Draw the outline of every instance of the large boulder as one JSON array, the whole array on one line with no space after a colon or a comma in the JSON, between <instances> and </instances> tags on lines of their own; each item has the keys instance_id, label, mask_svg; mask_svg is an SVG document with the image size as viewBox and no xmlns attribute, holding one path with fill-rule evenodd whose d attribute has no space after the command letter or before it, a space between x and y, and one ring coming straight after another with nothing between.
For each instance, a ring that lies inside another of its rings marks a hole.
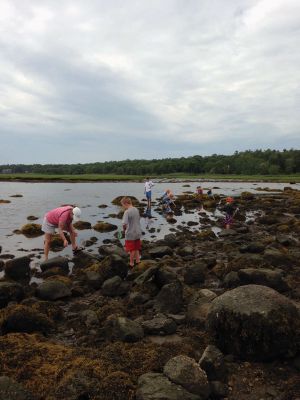
<instances>
[{"instance_id":1,"label":"large boulder","mask_svg":"<svg viewBox=\"0 0 300 400\"><path fill-rule=\"evenodd\" d=\"M206 373L202 370L197 362L193 359L184 355L179 355L169 360L164 367L164 373L173 383L178 384L182 386L189 392L199 395L203 400L208 398L210 391Z\"/></svg>"},{"instance_id":2,"label":"large boulder","mask_svg":"<svg viewBox=\"0 0 300 400\"><path fill-rule=\"evenodd\" d=\"M13 279L14 280L20 280L29 279L30 275L30 263L31 261L29 257L25 256L24 257L20 257L12 259L6 261L5 266L5 275L9 278Z\"/></svg>"},{"instance_id":3,"label":"large boulder","mask_svg":"<svg viewBox=\"0 0 300 400\"><path fill-rule=\"evenodd\" d=\"M0 313L0 328L2 334L6 334L12 332L24 332L28 333L37 332L47 333L53 328L53 324L51 320L45 315L27 306L23 305L13 305L4 309Z\"/></svg>"},{"instance_id":4,"label":"large boulder","mask_svg":"<svg viewBox=\"0 0 300 400\"><path fill-rule=\"evenodd\" d=\"M213 345L206 346L206 348L199 362L200 367L206 372L209 381L222 381L226 378L227 370L223 354L217 347Z\"/></svg>"},{"instance_id":5,"label":"large boulder","mask_svg":"<svg viewBox=\"0 0 300 400\"><path fill-rule=\"evenodd\" d=\"M149 255L153 258L160 258L166 255L171 255L173 254L173 250L169 247L167 246L156 246L149 250Z\"/></svg>"},{"instance_id":6,"label":"large boulder","mask_svg":"<svg viewBox=\"0 0 300 400\"><path fill-rule=\"evenodd\" d=\"M69 272L69 269L68 260L66 257L58 256L59 257L54 257L47 260L41 263L40 266L41 271L44 272L50 269L54 268L58 268L62 270L67 273Z\"/></svg>"},{"instance_id":7,"label":"large boulder","mask_svg":"<svg viewBox=\"0 0 300 400\"><path fill-rule=\"evenodd\" d=\"M136 394L136 400L202 400L201 396L190 393L181 386L175 384L170 381L165 375L158 373L147 373L140 376L138 380L138 388Z\"/></svg>"},{"instance_id":8,"label":"large boulder","mask_svg":"<svg viewBox=\"0 0 300 400\"><path fill-rule=\"evenodd\" d=\"M187 320L191 325L202 328L205 326L206 320L211 307L211 303L214 298L216 298L216 294L208 289L201 289L196 293L192 296L188 304L187 309L186 316Z\"/></svg>"},{"instance_id":9,"label":"large boulder","mask_svg":"<svg viewBox=\"0 0 300 400\"><path fill-rule=\"evenodd\" d=\"M110 232L118 229L118 227L116 225L106 222L101 221L97 223L93 226L93 229L99 232Z\"/></svg>"},{"instance_id":10,"label":"large boulder","mask_svg":"<svg viewBox=\"0 0 300 400\"><path fill-rule=\"evenodd\" d=\"M235 355L243 359L256 360L270 360L279 357L287 357L295 355L300 346L300 319L299 312L294 304L288 299L269 287L256 285L245 285L229 291L213 300L207 321L207 327L209 334L221 351Z\"/></svg>"},{"instance_id":11,"label":"large boulder","mask_svg":"<svg viewBox=\"0 0 300 400\"><path fill-rule=\"evenodd\" d=\"M128 254L123 248L116 245L111 244L109 245L104 245L100 246L98 250L101 255L105 255L106 256L115 254L123 258L126 258L127 260Z\"/></svg>"},{"instance_id":12,"label":"large boulder","mask_svg":"<svg viewBox=\"0 0 300 400\"><path fill-rule=\"evenodd\" d=\"M44 233L41 228L41 224L29 223L24 225L23 225L21 229L21 233L25 235L27 237L35 237L43 235Z\"/></svg>"},{"instance_id":13,"label":"large boulder","mask_svg":"<svg viewBox=\"0 0 300 400\"><path fill-rule=\"evenodd\" d=\"M199 261L187 267L184 274L184 282L188 284L200 283L204 282L207 271L206 263Z\"/></svg>"},{"instance_id":14,"label":"large boulder","mask_svg":"<svg viewBox=\"0 0 300 400\"><path fill-rule=\"evenodd\" d=\"M180 312L183 306L183 291L181 283L178 280L169 284L163 286L158 294L155 299L155 308L158 312L175 314Z\"/></svg>"},{"instance_id":15,"label":"large boulder","mask_svg":"<svg viewBox=\"0 0 300 400\"><path fill-rule=\"evenodd\" d=\"M153 335L167 335L175 333L177 329L177 326L173 319L167 317L163 315L157 315L157 316L150 320L145 321L141 324L146 334Z\"/></svg>"},{"instance_id":16,"label":"large boulder","mask_svg":"<svg viewBox=\"0 0 300 400\"><path fill-rule=\"evenodd\" d=\"M63 298L70 297L72 293L71 292L70 288L63 282L59 280L49 280L42 283L37 287L36 292L36 296L41 299L46 300L58 300Z\"/></svg>"},{"instance_id":17,"label":"large boulder","mask_svg":"<svg viewBox=\"0 0 300 400\"><path fill-rule=\"evenodd\" d=\"M119 276L115 276L105 281L104 282L102 286L102 293L106 296L114 297L117 296L122 296L126 294L129 290L129 284L128 282L124 282Z\"/></svg>"},{"instance_id":18,"label":"large boulder","mask_svg":"<svg viewBox=\"0 0 300 400\"><path fill-rule=\"evenodd\" d=\"M266 268L257 269L253 268L246 268L238 271L238 276L240 280L241 285L254 284L262 285L270 287L280 292L288 290L289 288L285 281L283 280L282 275L282 271L266 269Z\"/></svg>"},{"instance_id":19,"label":"large boulder","mask_svg":"<svg viewBox=\"0 0 300 400\"><path fill-rule=\"evenodd\" d=\"M12 301L19 301L23 299L24 295L24 291L22 286L18 283L11 282L7 282L3 281L4 282L0 282L0 308L6 307L9 302Z\"/></svg>"},{"instance_id":20,"label":"large boulder","mask_svg":"<svg viewBox=\"0 0 300 400\"><path fill-rule=\"evenodd\" d=\"M112 315L106 320L104 328L106 332L107 337L117 340L120 340L126 342L135 342L141 340L144 336L144 332L142 326L137 322L121 316Z\"/></svg>"}]
</instances>

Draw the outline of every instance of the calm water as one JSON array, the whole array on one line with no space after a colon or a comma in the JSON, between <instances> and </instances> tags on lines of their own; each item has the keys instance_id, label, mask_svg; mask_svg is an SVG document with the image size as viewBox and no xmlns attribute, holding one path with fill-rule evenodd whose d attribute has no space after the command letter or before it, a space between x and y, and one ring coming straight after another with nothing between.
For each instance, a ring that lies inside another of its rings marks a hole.
<instances>
[{"instance_id":1,"label":"calm water","mask_svg":"<svg viewBox=\"0 0 300 400\"><path fill-rule=\"evenodd\" d=\"M39 254L38 248L42 250L43 244L43 237L29 239L22 235L12 234L15 229L20 229L24 224L28 223L27 216L34 215L40 219L32 222L41 224L46 212L63 204L77 204L82 210L82 220L88 221L93 225L98 221L103 220L121 226L120 218L107 218L108 214L119 212L119 207L112 205L111 202L115 197L123 195L130 195L142 200L144 187L143 183L47 183L0 182L0 199L11 200L10 204L0 204L0 227L2 254L9 253L19 256L29 253ZM288 184L284 183L252 183L230 182L201 182L202 188L212 188L216 187L220 189L213 189L213 194L238 195L243 191L255 192L258 187L267 187L273 189L283 189ZM189 220L199 221L199 216L197 212L176 218L178 223L174 225L167 224L161 215L153 211L154 218L151 223L151 228L155 228L155 235L157 239L170 232L170 228L175 228ZM152 193L153 200L159 199L166 188L170 188L175 195L187 191L195 192L199 182L179 182L175 183L157 182L154 187ZM78 240L79 244L92 236L96 236L98 240L96 247L102 244L103 239L113 238L113 233L100 233L90 230L78 231ZM146 220L142 218L141 223L145 234L144 238L152 240L154 235L146 229ZM60 254L71 255L70 245L68 249L64 249ZM9 197L16 194L22 194L21 198ZM108 208L97 208L101 204L106 204ZM299 183L293 188L299 188Z\"/></svg>"}]
</instances>

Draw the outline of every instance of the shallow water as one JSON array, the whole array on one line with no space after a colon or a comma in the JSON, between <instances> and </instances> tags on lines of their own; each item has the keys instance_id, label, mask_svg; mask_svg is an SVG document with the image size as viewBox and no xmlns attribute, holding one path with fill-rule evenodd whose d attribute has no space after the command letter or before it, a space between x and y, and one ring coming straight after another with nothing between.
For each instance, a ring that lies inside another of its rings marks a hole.
<instances>
[{"instance_id":1,"label":"shallow water","mask_svg":"<svg viewBox=\"0 0 300 400\"><path fill-rule=\"evenodd\" d=\"M82 210L82 220L88 221L93 225L98 221L104 220L121 227L121 220L116 218L107 218L108 214L117 213L120 208L110 203L115 197L123 195L130 195L142 200L144 187L143 183L121 182L89 183L68 183L64 182L50 183L0 182L0 199L11 200L10 204L0 204L0 227L2 254L11 253L17 256L34 253L34 260L38 254L42 254L43 242L43 237L33 238L27 238L22 235L13 234L14 229L19 229L28 222L41 223L46 212L63 204L77 204ZM204 189L213 188L213 194L238 195L244 191L256 192L257 187L266 187L279 190L288 185L284 183L234 182L180 182L156 182L152 192L152 200L158 200L166 188L170 188L177 195L187 191L195 192L199 183ZM158 239L163 237L170 232L170 228L176 228L180 225L184 225L188 221L200 221L198 210L193 213L176 217L177 223L173 225L166 223L165 218L152 209L153 218L150 223L149 228L154 228L156 232L150 233L147 228L147 222L143 217L141 221L142 228L145 233L144 238L148 240ZM104 239L112 239L115 232L105 233L99 233L91 229L78 231L78 244L94 235L99 239L95 246L101 245ZM71 255L71 246L56 254ZM40 218L35 221L28 221L27 218L30 214ZM97 208L101 204L106 204L108 208ZM24 197L9 197L19 193ZM208 213L211 219L215 219L213 213ZM198 225L193 229L199 229L202 225ZM294 188L300 184L291 186Z\"/></svg>"}]
</instances>

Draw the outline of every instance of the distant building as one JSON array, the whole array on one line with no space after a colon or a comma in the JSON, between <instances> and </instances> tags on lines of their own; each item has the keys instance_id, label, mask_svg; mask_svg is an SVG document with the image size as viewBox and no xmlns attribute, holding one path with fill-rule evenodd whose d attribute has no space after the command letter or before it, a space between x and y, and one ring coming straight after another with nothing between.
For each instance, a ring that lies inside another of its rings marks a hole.
<instances>
[{"instance_id":1,"label":"distant building","mask_svg":"<svg viewBox=\"0 0 300 400\"><path fill-rule=\"evenodd\" d=\"M11 174L13 172L12 169L2 169L1 173L4 174Z\"/></svg>"}]
</instances>

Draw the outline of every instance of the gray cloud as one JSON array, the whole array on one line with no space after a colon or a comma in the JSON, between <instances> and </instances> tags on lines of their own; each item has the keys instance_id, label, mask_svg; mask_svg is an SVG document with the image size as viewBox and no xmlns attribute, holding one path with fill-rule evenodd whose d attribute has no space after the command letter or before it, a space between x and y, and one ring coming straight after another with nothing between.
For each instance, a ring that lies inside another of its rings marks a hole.
<instances>
[{"instance_id":1,"label":"gray cloud","mask_svg":"<svg viewBox=\"0 0 300 400\"><path fill-rule=\"evenodd\" d=\"M0 133L3 144L0 149L1 162L83 162L130 158L154 158L197 154L230 153L242 149L299 147L299 107L300 55L297 48L300 38L300 3L296 0L255 0L201 1L193 0L139 1L89 1L84 3L78 0L44 1L32 0L22 3L16 0L2 0L0 7L0 93ZM26 143L25 147L16 148L21 143Z\"/></svg>"}]
</instances>

